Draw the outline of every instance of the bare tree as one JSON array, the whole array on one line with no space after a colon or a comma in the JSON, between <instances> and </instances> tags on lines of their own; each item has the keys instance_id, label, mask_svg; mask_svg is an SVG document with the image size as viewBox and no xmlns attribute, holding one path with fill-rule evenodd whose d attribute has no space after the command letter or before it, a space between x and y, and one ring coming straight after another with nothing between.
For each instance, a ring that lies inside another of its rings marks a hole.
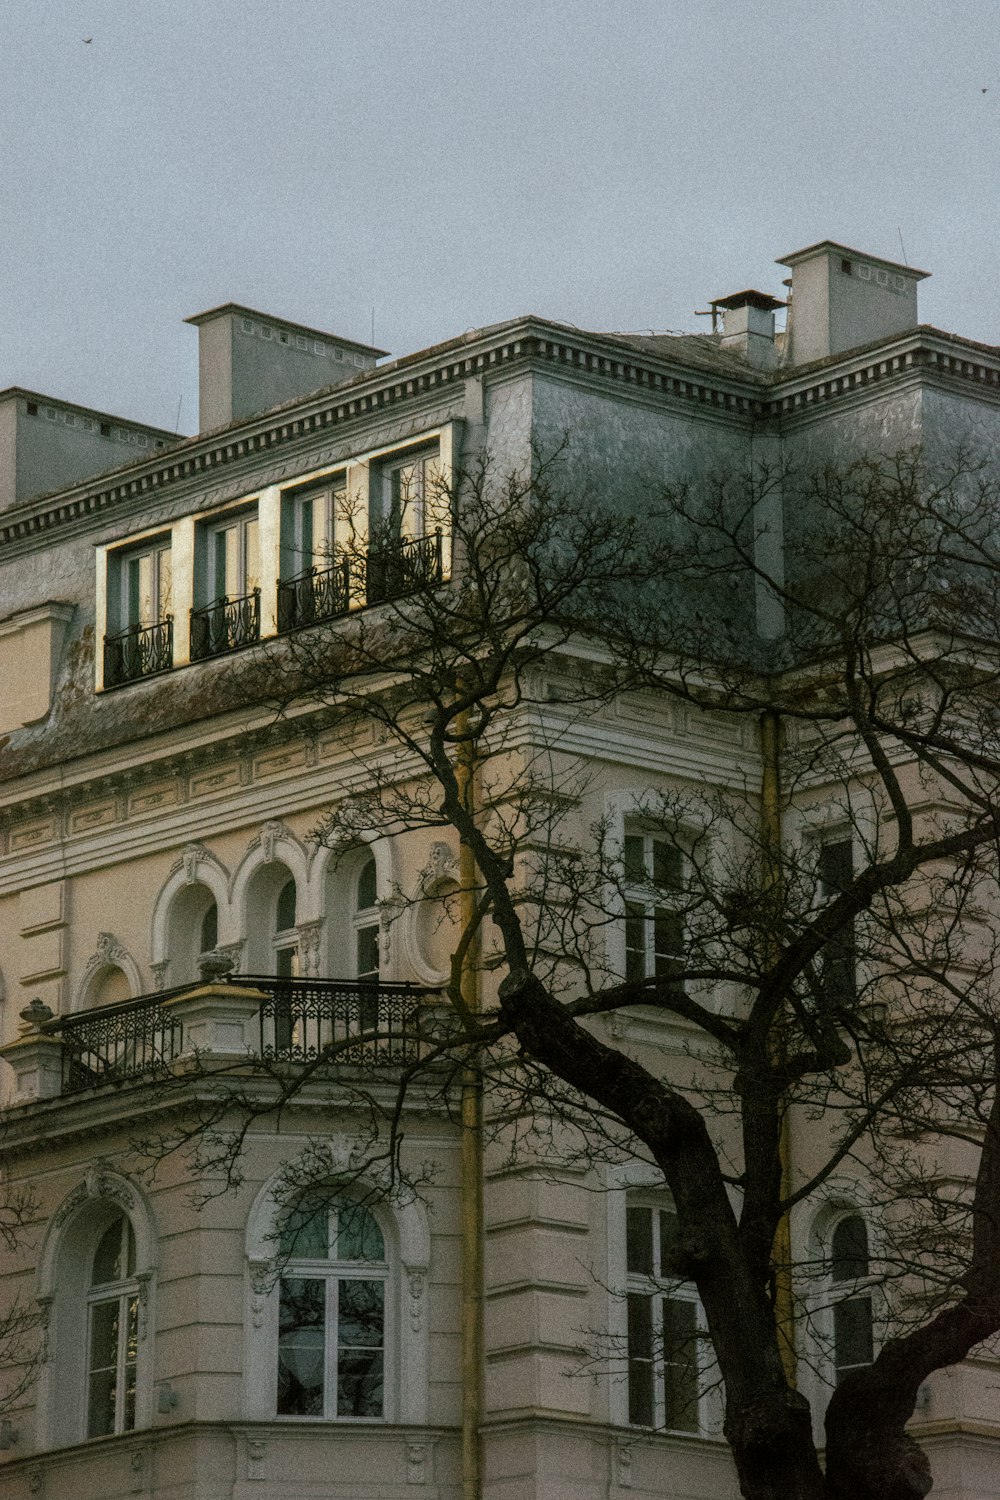
<instances>
[{"instance_id":1,"label":"bare tree","mask_svg":"<svg viewBox=\"0 0 1000 1500\"><path fill-rule=\"evenodd\" d=\"M659 1167L677 1213L668 1269L697 1287L725 1391L725 1432L747 1500L913 1500L931 1488L928 1461L906 1430L922 1381L1000 1331L1000 998L995 991L998 857L997 623L1000 563L991 522L1000 493L990 475L962 461L936 475L918 453L840 466L806 479L760 471L656 495L642 517L561 489L559 458L501 477L485 466L438 495L452 566L406 573L399 534L359 538L340 555L346 578L368 578L371 608L288 635L281 658L248 668L247 693L271 696L288 715L320 706L356 748L359 792L333 807L316 836L340 848L435 827L454 830L463 850L461 920L454 910L449 1020L427 1035L424 1059L482 1070L499 1120L552 1118L595 1159L637 1154ZM877 1282L886 1334L875 1357L844 1375L827 1407L825 1468L820 1465L808 1402L794 1384L792 1344L806 1360L808 1310L795 1293L812 1268L789 1241L788 1217L843 1170L864 1173L882 1232L865 1273ZM710 720L723 738L757 736L763 776L706 793L677 771L637 800L632 839L588 813L601 767L580 745L625 693ZM660 1053L622 1038L613 1018L641 1006L689 1039L688 1056L665 1067ZM791 526L780 572L759 562L765 501L781 488ZM765 640L753 628L761 590L784 625ZM466 977L473 962L481 974L483 1008L470 1005Z\"/></svg>"}]
</instances>

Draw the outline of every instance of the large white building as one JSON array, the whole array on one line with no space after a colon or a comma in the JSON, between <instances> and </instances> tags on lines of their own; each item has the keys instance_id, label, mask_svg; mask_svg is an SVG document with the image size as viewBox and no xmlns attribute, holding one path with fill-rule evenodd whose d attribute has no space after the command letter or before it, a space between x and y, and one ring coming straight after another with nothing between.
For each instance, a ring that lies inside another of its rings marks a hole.
<instances>
[{"instance_id":1,"label":"large white building","mask_svg":"<svg viewBox=\"0 0 1000 1500\"><path fill-rule=\"evenodd\" d=\"M186 439L18 388L0 394L0 975L3 1071L2 1146L12 1180L32 1184L33 1220L2 1257L4 1296L40 1313L38 1371L0 1422L0 1493L5 1499L318 1500L461 1495L468 1379L480 1380L486 1500L606 1500L624 1491L709 1500L736 1493L714 1390L688 1367L693 1399L671 1405L670 1384L643 1374L642 1317L696 1326L698 1303L651 1273L662 1224L655 1174L638 1163L608 1169L598 1185L576 1162L486 1163L482 1370L463 1375L462 1235L469 1233L459 1126L429 1081L408 1094L403 1158L429 1181L410 1201L384 1194L364 1170L370 1120L360 1090L388 1103L407 1050L406 1014L447 979L447 926L422 916L421 899L455 888L459 854L446 834L379 841L339 859L309 836L329 805L362 783L358 750L322 712L283 716L243 698L234 663L306 625L380 607L395 591L450 575L449 519L435 510L435 485L487 454L504 471L567 441L566 482L628 495L655 481L744 463L751 443L785 461L1000 429L1000 352L918 324L916 270L824 241L787 257L794 309L782 334L774 326L784 300L749 290L713 304L713 332L696 336L596 334L526 316L401 358L231 304L198 315L201 432ZM183 1156L167 1156L153 1177L139 1171L136 1140L169 1135L211 1083L184 1060L265 1054L294 1070L310 1037L350 1036L377 976L383 1016L399 1021L378 1055L363 1047L251 1130L241 1182L195 1206ZM760 768L753 723L722 732L712 717L633 699L604 709L573 748L592 763L594 809L626 839L632 809L651 787L743 786ZM1000 1431L995 1368L981 1363L931 1381L917 1421L944 1497L983 1500L1000 1490ZM323 1206L286 1230L283 1270L273 1272L282 1167L311 1141L326 1151ZM345 494L364 524L396 527L391 566L373 553L360 584L335 561ZM198 957L216 950L271 988L201 981ZM780 502L757 542L774 568L784 524ZM749 595L761 635L777 633L772 595ZM668 1045L641 1017L614 1022L638 1043ZM280 1006L293 978L305 1041ZM635 1312L630 1383L625 1364L627 1290ZM845 1210L829 1229L856 1239L858 1216Z\"/></svg>"}]
</instances>

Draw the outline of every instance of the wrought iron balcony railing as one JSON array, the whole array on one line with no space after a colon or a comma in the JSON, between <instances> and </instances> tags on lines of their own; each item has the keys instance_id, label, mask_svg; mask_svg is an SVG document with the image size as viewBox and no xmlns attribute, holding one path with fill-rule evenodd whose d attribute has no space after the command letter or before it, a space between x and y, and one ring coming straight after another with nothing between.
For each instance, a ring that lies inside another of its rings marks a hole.
<instances>
[{"instance_id":1,"label":"wrought iron balcony railing","mask_svg":"<svg viewBox=\"0 0 1000 1500\"><path fill-rule=\"evenodd\" d=\"M278 582L278 632L284 632L346 614L351 606L351 559L346 557L325 569L312 568L292 578Z\"/></svg>"},{"instance_id":2,"label":"wrought iron balcony railing","mask_svg":"<svg viewBox=\"0 0 1000 1500\"><path fill-rule=\"evenodd\" d=\"M367 551L364 560L364 597L369 605L401 597L441 582L443 574L443 548L441 531L437 530L433 535L378 544Z\"/></svg>"},{"instance_id":3,"label":"wrought iron balcony railing","mask_svg":"<svg viewBox=\"0 0 1000 1500\"><path fill-rule=\"evenodd\" d=\"M267 1062L314 1063L328 1053L330 1066L398 1067L420 1060L427 1048L420 1029L421 1003L430 992L408 984L346 980L280 979L273 976L230 976L222 983L264 994L246 1039L248 1054ZM164 1004L200 990L198 985L186 985L162 993L61 1018L44 1028L62 1041L62 1093L119 1085L166 1072L173 1061L196 1051L186 1038L178 1005Z\"/></svg>"},{"instance_id":4,"label":"wrought iron balcony railing","mask_svg":"<svg viewBox=\"0 0 1000 1500\"><path fill-rule=\"evenodd\" d=\"M164 620L149 626L133 625L116 634L104 638L104 687L110 688L170 670L173 664L173 618L169 616Z\"/></svg>"},{"instance_id":5,"label":"wrought iron balcony railing","mask_svg":"<svg viewBox=\"0 0 1000 1500\"><path fill-rule=\"evenodd\" d=\"M295 1062L312 1062L328 1052L333 1063L393 1066L417 1061L421 1055L420 1002L423 992L412 986L377 982L295 979L282 980L258 976L239 976L239 980L269 993L260 1010L260 1054L264 1059Z\"/></svg>"},{"instance_id":6,"label":"wrought iron balcony railing","mask_svg":"<svg viewBox=\"0 0 1000 1500\"><path fill-rule=\"evenodd\" d=\"M429 536L382 542L357 555L337 555L332 565L323 569L314 567L279 583L277 601L278 630L282 633L319 622L344 616L352 609L400 598L441 582L443 577L443 537L440 530Z\"/></svg>"},{"instance_id":7,"label":"wrought iron balcony railing","mask_svg":"<svg viewBox=\"0 0 1000 1500\"><path fill-rule=\"evenodd\" d=\"M234 598L223 597L202 608L190 610L190 654L192 660L201 660L225 654L256 643L260 636L260 591L258 587L246 595Z\"/></svg>"},{"instance_id":8,"label":"wrought iron balcony railing","mask_svg":"<svg viewBox=\"0 0 1000 1500\"><path fill-rule=\"evenodd\" d=\"M62 1041L62 1087L64 1093L122 1083L162 1071L181 1053L183 1039L181 1022L161 1004L170 995L184 993L179 989L61 1018L51 1029Z\"/></svg>"}]
</instances>

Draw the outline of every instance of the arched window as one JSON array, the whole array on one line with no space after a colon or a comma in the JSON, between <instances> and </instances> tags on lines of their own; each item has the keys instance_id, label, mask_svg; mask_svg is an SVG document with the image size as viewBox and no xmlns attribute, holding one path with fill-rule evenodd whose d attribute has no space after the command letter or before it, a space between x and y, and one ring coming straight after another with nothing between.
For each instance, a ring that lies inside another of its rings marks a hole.
<instances>
[{"instance_id":1,"label":"arched window","mask_svg":"<svg viewBox=\"0 0 1000 1500\"><path fill-rule=\"evenodd\" d=\"M283 1268L279 1285L276 1415L354 1420L380 1420L386 1417L386 1351L389 1266L384 1235L371 1209L331 1190L318 1190L303 1197L290 1214L281 1237Z\"/></svg>"},{"instance_id":2,"label":"arched window","mask_svg":"<svg viewBox=\"0 0 1000 1500\"><path fill-rule=\"evenodd\" d=\"M353 920L355 935L355 972L358 979L378 980L380 971L379 930L379 912L377 904L377 881L375 858L369 857L362 866L356 880Z\"/></svg>"},{"instance_id":3,"label":"arched window","mask_svg":"<svg viewBox=\"0 0 1000 1500\"><path fill-rule=\"evenodd\" d=\"M170 961L170 984L196 983L199 978L199 957L217 947L219 932L218 907L211 889L203 883L196 881L181 888L171 902L166 928L167 955Z\"/></svg>"},{"instance_id":4,"label":"arched window","mask_svg":"<svg viewBox=\"0 0 1000 1500\"><path fill-rule=\"evenodd\" d=\"M829 1277L832 1308L832 1348L835 1384L839 1385L851 1371L871 1365L874 1355L872 1293L868 1280L870 1273L868 1234L865 1220L860 1214L850 1213L836 1220L830 1237L829 1254Z\"/></svg>"},{"instance_id":5,"label":"arched window","mask_svg":"<svg viewBox=\"0 0 1000 1500\"><path fill-rule=\"evenodd\" d=\"M48 1226L39 1256L38 1295L47 1312L49 1357L39 1367L37 1394L37 1443L40 1448L60 1447L95 1438L125 1434L151 1425L152 1417L156 1240L154 1223L142 1195L120 1173L94 1168L64 1201Z\"/></svg>"},{"instance_id":6,"label":"arched window","mask_svg":"<svg viewBox=\"0 0 1000 1500\"><path fill-rule=\"evenodd\" d=\"M93 1254L87 1303L87 1372L86 1437L97 1437L131 1431L136 1425L136 1380L139 1334L139 1284L136 1278L136 1245L133 1227L124 1214L118 1214L104 1231Z\"/></svg>"},{"instance_id":7,"label":"arched window","mask_svg":"<svg viewBox=\"0 0 1000 1500\"><path fill-rule=\"evenodd\" d=\"M628 1420L633 1425L695 1434L706 1430L705 1393L711 1354L703 1312L694 1287L671 1275L671 1257L677 1241L677 1218L671 1205L661 1195L629 1194L626 1209Z\"/></svg>"}]
</instances>

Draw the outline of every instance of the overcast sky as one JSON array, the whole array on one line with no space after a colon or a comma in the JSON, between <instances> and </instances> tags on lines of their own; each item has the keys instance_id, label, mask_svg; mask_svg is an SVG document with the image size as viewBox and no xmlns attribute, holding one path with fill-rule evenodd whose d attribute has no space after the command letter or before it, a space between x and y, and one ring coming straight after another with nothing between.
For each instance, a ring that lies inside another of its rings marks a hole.
<instances>
[{"instance_id":1,"label":"overcast sky","mask_svg":"<svg viewBox=\"0 0 1000 1500\"><path fill-rule=\"evenodd\" d=\"M0 387L15 384L169 427L196 429L198 334L181 319L229 299L352 338L375 342L400 355L473 327L529 311L595 329L705 329L693 313L711 298L751 285L780 295L783 274L773 259L825 237L934 272L920 288L921 321L999 344L1000 0L356 0L6 0L0 9L0 138L5 179Z\"/></svg>"}]
</instances>

